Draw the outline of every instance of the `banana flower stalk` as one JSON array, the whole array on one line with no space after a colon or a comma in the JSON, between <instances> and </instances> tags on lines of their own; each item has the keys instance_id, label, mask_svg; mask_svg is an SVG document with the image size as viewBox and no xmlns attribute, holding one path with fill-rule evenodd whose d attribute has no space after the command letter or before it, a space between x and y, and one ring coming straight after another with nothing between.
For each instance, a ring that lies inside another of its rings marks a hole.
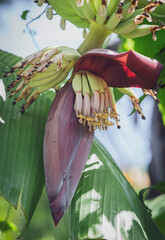
<instances>
[{"instance_id":1,"label":"banana flower stalk","mask_svg":"<svg viewBox=\"0 0 165 240\"><path fill-rule=\"evenodd\" d=\"M52 104L45 128L44 145L44 167L47 193L54 222L56 226L65 212L72 199L84 168L92 143L95 129L104 130L116 123L117 127L120 128L119 119L113 88L116 88L123 93L128 95L133 104L134 108L140 113L143 119L145 118L140 107L139 100L132 88L142 88L145 95L150 95L158 102L155 91L158 79L163 67L157 60L151 59L131 50L124 53L117 53L113 51L105 49L94 49L81 56L76 50L65 47L49 47L31 55L23 59L12 68L10 72L5 74L6 77L14 72L16 77L6 89L11 92L10 97L20 92L19 96L14 100L13 104L26 99L21 109L23 113L37 98L39 94L53 87L57 88L62 81L66 79L71 69L73 69L71 77L61 90L58 91Z\"/></svg>"}]
</instances>

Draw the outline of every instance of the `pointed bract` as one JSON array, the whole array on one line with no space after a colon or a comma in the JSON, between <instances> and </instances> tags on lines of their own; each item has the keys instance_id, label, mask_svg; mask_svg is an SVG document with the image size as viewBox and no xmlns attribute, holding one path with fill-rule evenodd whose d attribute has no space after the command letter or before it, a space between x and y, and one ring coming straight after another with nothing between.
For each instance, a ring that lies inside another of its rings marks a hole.
<instances>
[{"instance_id":1,"label":"pointed bract","mask_svg":"<svg viewBox=\"0 0 165 240\"><path fill-rule=\"evenodd\" d=\"M109 87L116 87L120 88L127 87L136 87L148 89L155 89L157 84L158 78L163 68L162 64L156 60L147 57L136 52L132 50L122 53L117 53L111 50L105 49L95 49L88 52L78 59L74 68L74 72L82 71L88 71L93 73L99 76L105 80Z\"/></svg>"},{"instance_id":2,"label":"pointed bract","mask_svg":"<svg viewBox=\"0 0 165 240\"><path fill-rule=\"evenodd\" d=\"M78 119L75 114L74 105L75 95L71 85L68 82L60 91L56 96L51 108L47 121L45 129L44 144L44 167L45 171L46 187L51 209L51 210L55 225L57 225L67 208L70 203L75 191L87 160L88 156L91 146L93 138L93 133L89 133L88 129L79 123Z\"/></svg>"}]
</instances>

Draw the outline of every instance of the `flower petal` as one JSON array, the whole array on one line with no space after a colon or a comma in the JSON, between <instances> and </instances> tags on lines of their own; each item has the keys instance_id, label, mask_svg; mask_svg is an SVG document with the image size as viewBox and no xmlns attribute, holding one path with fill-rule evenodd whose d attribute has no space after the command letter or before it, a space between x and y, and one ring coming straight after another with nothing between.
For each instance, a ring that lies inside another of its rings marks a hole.
<instances>
[{"instance_id":1,"label":"flower petal","mask_svg":"<svg viewBox=\"0 0 165 240\"><path fill-rule=\"evenodd\" d=\"M147 57L136 52L132 50L122 53L117 53L111 50L105 49L95 49L88 52L78 59L74 68L74 72L83 71L89 71L103 78L107 83L109 87L138 87L148 89L152 89L156 88L156 84L159 76L163 68L162 64L156 60Z\"/></svg>"},{"instance_id":2,"label":"flower petal","mask_svg":"<svg viewBox=\"0 0 165 240\"><path fill-rule=\"evenodd\" d=\"M57 225L71 201L86 163L93 139L93 134L89 133L88 129L79 123L75 113L74 107L74 103L75 95L71 85L67 83L60 91L56 96L51 108L47 121L45 129L44 144L44 164L46 184L47 192L50 204L51 210L55 225Z\"/></svg>"}]
</instances>

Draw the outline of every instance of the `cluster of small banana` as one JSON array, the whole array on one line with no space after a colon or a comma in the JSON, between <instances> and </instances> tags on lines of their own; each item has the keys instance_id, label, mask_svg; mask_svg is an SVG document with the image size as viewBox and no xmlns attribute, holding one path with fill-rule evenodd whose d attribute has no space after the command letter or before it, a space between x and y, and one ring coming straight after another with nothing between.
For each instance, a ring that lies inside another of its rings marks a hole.
<instances>
[{"instance_id":1,"label":"cluster of small banana","mask_svg":"<svg viewBox=\"0 0 165 240\"><path fill-rule=\"evenodd\" d=\"M74 90L76 96L75 98L75 102L74 106L76 114L79 119L79 122L85 126L87 123L90 132L97 129L106 129L110 126L115 124L108 119L115 119L118 128L120 128L118 121L119 121L119 117L113 92L113 88L109 88L106 83L103 79L89 72L79 72L74 75L72 82L72 86Z\"/></svg>"},{"instance_id":2,"label":"cluster of small banana","mask_svg":"<svg viewBox=\"0 0 165 240\"><path fill-rule=\"evenodd\" d=\"M74 65L76 60L80 57L79 53L75 50L71 48L63 47L50 47L39 51L33 54L28 56L20 61L13 67L12 67L10 72L5 74L4 77L8 77L12 72L17 77L11 83L11 84L7 86L7 91L11 91L10 98L18 92L21 91L18 97L14 99L13 105L22 99L26 100L21 109L21 112L24 112L26 108L30 106L38 97L41 93L50 89L51 88L56 88L59 84L61 82L66 79L70 71Z\"/></svg>"},{"instance_id":3,"label":"cluster of small banana","mask_svg":"<svg viewBox=\"0 0 165 240\"><path fill-rule=\"evenodd\" d=\"M152 1L142 0L143 5L140 0L94 0L65 0L57 1L49 0L49 2L57 13L64 19L71 22L79 27L83 27L83 25L89 27L90 23L93 21L100 25L102 25L109 30L126 38L135 38L145 36L152 32L153 40L156 40L156 36L155 34L157 30L165 29L165 24L161 21L165 16L165 4L164 0L156 0ZM141 24L145 18L149 23L154 22L154 25L149 24Z\"/></svg>"},{"instance_id":4,"label":"cluster of small banana","mask_svg":"<svg viewBox=\"0 0 165 240\"><path fill-rule=\"evenodd\" d=\"M114 124L110 119L115 119L118 128L120 128L119 121L120 121L112 86L109 88L105 81L100 77L90 72L79 72L74 75L72 82L72 86L74 90L76 96L75 98L75 102L74 106L77 117L79 118L79 122L84 125L88 125L90 132L97 129L103 129L107 130L108 127ZM142 117L142 119L146 119L142 112L139 99L135 92L133 88L117 88L122 93L128 95L135 109ZM143 89L144 95L151 95L158 103L158 100L156 96L156 92L152 90Z\"/></svg>"},{"instance_id":5,"label":"cluster of small banana","mask_svg":"<svg viewBox=\"0 0 165 240\"><path fill-rule=\"evenodd\" d=\"M77 0L74 5L75 0L71 0L73 7L78 14L83 18L83 17L91 21L95 21L99 24L103 25L110 30L117 34L119 34L127 38L134 38L143 36L147 35L152 31L153 40L156 40L155 32L162 29L165 29L165 24L161 22L159 25L151 25L147 24L138 26L143 22L145 18L148 22L152 22L152 17L150 13L154 12L158 6L163 5L164 9L165 10L164 2L159 0L159 1L156 0L139 9L136 9L138 5L139 0L133 0L129 3L124 4L125 0L113 0L115 1L102 0L98 1L94 0ZM164 13L165 18L165 11Z\"/></svg>"}]
</instances>

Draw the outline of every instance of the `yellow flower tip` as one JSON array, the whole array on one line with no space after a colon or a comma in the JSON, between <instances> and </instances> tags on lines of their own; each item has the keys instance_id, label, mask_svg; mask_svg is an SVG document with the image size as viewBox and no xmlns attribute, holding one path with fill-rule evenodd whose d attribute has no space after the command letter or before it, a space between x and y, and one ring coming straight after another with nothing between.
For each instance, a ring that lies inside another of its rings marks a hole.
<instances>
[{"instance_id":1,"label":"yellow flower tip","mask_svg":"<svg viewBox=\"0 0 165 240\"><path fill-rule=\"evenodd\" d=\"M90 132L97 129L102 130L100 129L105 130L107 130L109 126L115 125L114 124L114 123L108 119L108 114L104 113L96 113L95 111L94 116L95 117L87 117L82 115L78 115L79 121L79 122L85 126L86 125L88 125L89 129Z\"/></svg>"},{"instance_id":2,"label":"yellow flower tip","mask_svg":"<svg viewBox=\"0 0 165 240\"><path fill-rule=\"evenodd\" d=\"M89 127L89 132L93 131L97 129L101 130L107 130L109 126L115 125L114 124L110 119L114 119L119 129L120 126L118 122L119 120L116 105L112 103L112 98L111 93L109 88L103 79L93 74L88 72L84 73L85 72L78 73L76 73L72 81L72 86L76 96L75 99L74 107L76 114L79 119L79 123Z\"/></svg>"}]
</instances>

